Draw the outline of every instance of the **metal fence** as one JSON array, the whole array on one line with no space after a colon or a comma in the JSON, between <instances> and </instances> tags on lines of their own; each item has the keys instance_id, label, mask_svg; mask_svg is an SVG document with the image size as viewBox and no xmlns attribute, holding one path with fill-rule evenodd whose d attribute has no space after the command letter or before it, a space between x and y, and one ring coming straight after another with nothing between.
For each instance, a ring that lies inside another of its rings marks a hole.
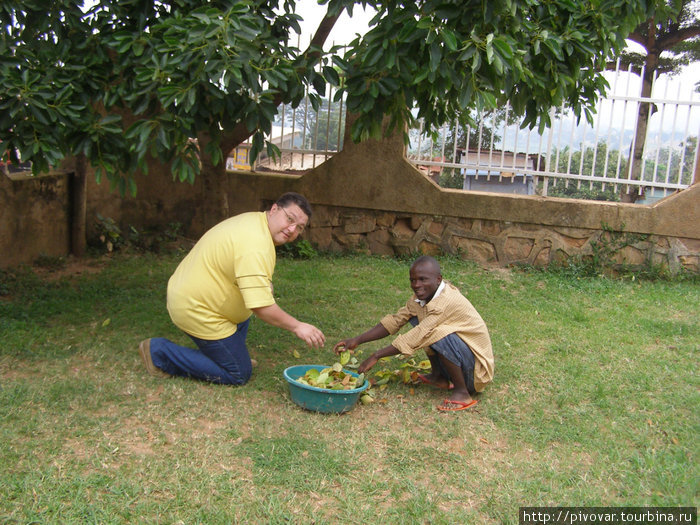
<instances>
[{"instance_id":1,"label":"metal fence","mask_svg":"<svg viewBox=\"0 0 700 525\"><path fill-rule=\"evenodd\" d=\"M573 114L565 108L552 109L550 115L552 124L542 132L520 128L521 121L512 118L509 106L488 114L475 115L476 126L461 128L457 125L442 127L435 140L423 133L421 129L411 130L411 145L407 151L408 158L422 170L441 184L466 189L515 193L573 196L591 198L613 198L622 191L645 194L638 202L651 202L674 191L688 187L692 183L698 160L698 133L700 129L700 100L692 88L664 77L654 77L651 97L641 97L641 73L618 68L613 72L606 72L610 86L610 94L600 101L592 124L583 119L578 123ZM633 152L641 104L649 121L640 165L635 171ZM687 94L680 93L686 87Z\"/></svg>"},{"instance_id":2,"label":"metal fence","mask_svg":"<svg viewBox=\"0 0 700 525\"><path fill-rule=\"evenodd\" d=\"M637 202L648 203L692 184L699 156L698 139L700 132L700 98L692 86L684 85L665 75L653 79L651 97L641 97L642 72L618 68L604 73L610 85L609 94L599 102L592 124L582 118L578 123L572 112L563 107L550 110L551 125L541 133L534 129L520 129L521 120L514 118L508 105L494 112L474 116L475 126L446 125L431 138L421 128L409 130L410 142L406 152L407 158L440 185L471 190L608 199L613 200L623 192L641 194ZM334 94L331 90L317 113L305 101L296 109L282 106L270 139L281 148L281 158L274 160L261 156L254 169L306 171L323 162L342 148L345 120L344 102L331 102ZM636 166L632 155L641 104L648 123L641 164Z\"/></svg>"},{"instance_id":3,"label":"metal fence","mask_svg":"<svg viewBox=\"0 0 700 525\"><path fill-rule=\"evenodd\" d=\"M297 108L285 105L279 106L277 118L272 127L272 133L266 138L279 148L281 155L277 158L270 157L263 151L252 167L248 159L249 144L245 143L237 148L229 157L227 167L231 169L253 169L257 171L280 171L303 172L313 168L326 161L333 155L342 149L345 126L346 112L344 100L332 101L335 94L331 88L323 99L318 111L314 110L307 96Z\"/></svg>"}]
</instances>

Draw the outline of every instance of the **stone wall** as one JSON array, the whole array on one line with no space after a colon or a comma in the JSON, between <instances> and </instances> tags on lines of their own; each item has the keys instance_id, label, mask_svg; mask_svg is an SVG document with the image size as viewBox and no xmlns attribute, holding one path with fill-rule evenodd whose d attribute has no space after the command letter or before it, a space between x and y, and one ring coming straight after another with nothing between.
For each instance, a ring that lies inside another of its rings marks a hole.
<instances>
[{"instance_id":1,"label":"stone wall","mask_svg":"<svg viewBox=\"0 0 700 525\"><path fill-rule=\"evenodd\" d=\"M284 191L297 191L307 196L315 211L304 236L319 250L363 252L386 255L414 253L453 253L482 264L506 266L516 263L544 265L578 256L592 255L597 245L624 235L633 236L629 245L615 254L617 261L633 265L652 264L664 266L675 272L681 268L700 273L700 184L670 196L650 206L532 196L471 192L440 188L405 159L400 137L354 144L346 137L344 150L303 176L229 172L229 200L232 214L268 208ZM59 173L53 177L15 181L0 176L0 267L33 261L38 254L65 255L69 252L69 175ZM110 190L106 182L98 186L90 176L88 199L88 234L94 235L96 213L115 219L123 228L156 229L177 222L187 236L196 240L203 232L202 207L208 204L201 185L173 182L167 166L152 165L148 174L137 177L138 195L122 197Z\"/></svg>"},{"instance_id":2,"label":"stone wall","mask_svg":"<svg viewBox=\"0 0 700 525\"><path fill-rule=\"evenodd\" d=\"M40 257L63 257L69 254L71 245L70 235L72 166L68 161L57 170L48 174L34 177L15 173L12 178L0 173L0 269L33 262ZM108 180L98 184L91 172L88 176L87 221L87 237L94 241L98 233L98 215L114 219L125 233L132 224L138 231L152 230L161 231L173 222L181 225L181 232L191 238L197 238L202 234L203 222L201 211L201 183L193 184L174 182L166 167L152 162L148 175L137 174L137 196L121 195L111 188Z\"/></svg>"},{"instance_id":3,"label":"stone wall","mask_svg":"<svg viewBox=\"0 0 700 525\"><path fill-rule=\"evenodd\" d=\"M576 257L591 257L596 247L627 244L613 256L616 263L638 266L649 264L665 267L675 273L681 268L696 273L700 272L700 244L697 208L700 197L700 186L695 186L648 209L632 204L615 204L556 199L557 206L542 206L552 200L532 197L522 204L509 196L494 196L490 194L455 195L456 199L444 199L453 206L437 206L431 214L413 209L389 210L369 203L363 205L353 198L342 199L343 204L330 204L317 197L305 177L297 180L238 173L234 177L237 185L255 189L250 177L270 183L269 188L249 197L248 203L260 201L256 209L262 209L274 201L275 196L285 191L297 191L310 196L314 213L304 237L320 250L335 252L356 251L381 255L430 254L450 253L486 265L507 266L518 263L542 266ZM432 188L428 191L438 203L443 200L445 189ZM471 200L490 200L496 198L497 202L485 207L471 206ZM586 215L581 227L571 226L575 218ZM677 222L685 225L677 235L672 234L673 226ZM536 208L531 214L519 209L520 206ZM677 217L677 221L666 218L667 213ZM417 171L412 176L425 177ZM624 213L619 207L629 208ZM492 218L501 214L503 219Z\"/></svg>"},{"instance_id":4,"label":"stone wall","mask_svg":"<svg viewBox=\"0 0 700 525\"><path fill-rule=\"evenodd\" d=\"M48 176L28 179L22 176L9 177L0 173L0 268L31 262L40 255L61 256L66 254L70 246L70 208L68 198L69 192L70 176L62 171Z\"/></svg>"},{"instance_id":5,"label":"stone wall","mask_svg":"<svg viewBox=\"0 0 700 525\"><path fill-rule=\"evenodd\" d=\"M612 262L638 267L650 263L668 268L675 272L682 267L696 273L700 270L699 263L700 241L666 236L630 234L591 229L560 227L545 227L535 224L524 224L478 219L380 212L369 210L359 212L351 208L315 206L313 224L308 230L307 239L317 248L333 252L355 251L384 255L404 255L417 253L435 255L446 253L457 255L484 265L508 266L514 264L545 266L553 262L563 262L572 257L592 257L596 246L608 246L621 241L625 244L612 258Z\"/></svg>"},{"instance_id":6,"label":"stone wall","mask_svg":"<svg viewBox=\"0 0 700 525\"><path fill-rule=\"evenodd\" d=\"M358 251L386 255L421 253L429 254L450 253L484 264L504 266L520 263L542 266L576 257L592 256L595 250L624 240L627 245L615 253L613 261L634 266L650 264L663 266L676 273L680 268L700 273L700 184L672 195L650 206L546 197L469 192L441 188L419 171L403 157L403 144L398 137L354 145L347 140L345 150L302 177L264 176L243 172L231 173L231 183L238 195L236 212L267 207L284 191L297 191L307 196L313 205L314 215L304 235L317 249L333 251Z\"/></svg>"}]
</instances>

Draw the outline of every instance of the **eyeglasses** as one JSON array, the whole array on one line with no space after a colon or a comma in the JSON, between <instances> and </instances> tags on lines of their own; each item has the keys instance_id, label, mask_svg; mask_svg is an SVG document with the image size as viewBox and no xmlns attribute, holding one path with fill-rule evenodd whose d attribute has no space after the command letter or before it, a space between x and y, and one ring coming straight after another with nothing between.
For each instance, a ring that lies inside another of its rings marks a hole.
<instances>
[{"instance_id":1,"label":"eyeglasses","mask_svg":"<svg viewBox=\"0 0 700 525\"><path fill-rule=\"evenodd\" d=\"M295 228L296 232L300 235L304 232L305 228L305 225L298 222L287 212L285 208L281 207L280 208L285 214L287 218L288 224L290 226L295 226Z\"/></svg>"}]
</instances>

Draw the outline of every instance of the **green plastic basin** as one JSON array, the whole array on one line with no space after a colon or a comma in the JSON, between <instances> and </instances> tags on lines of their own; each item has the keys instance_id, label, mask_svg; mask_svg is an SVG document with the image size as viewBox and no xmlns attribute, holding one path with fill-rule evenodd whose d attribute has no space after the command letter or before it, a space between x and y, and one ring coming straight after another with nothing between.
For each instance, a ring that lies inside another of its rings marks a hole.
<instances>
[{"instance_id":1,"label":"green plastic basin","mask_svg":"<svg viewBox=\"0 0 700 525\"><path fill-rule=\"evenodd\" d=\"M349 390L336 390L319 388L297 382L296 379L302 377L310 369L314 368L321 370L329 367L325 365L296 365L284 369L284 376L289 385L290 395L293 402L305 409L312 411L324 413L341 413L349 411L356 405L361 393L369 387L369 383L366 379L361 387ZM344 369L343 372L359 377L357 373Z\"/></svg>"}]
</instances>

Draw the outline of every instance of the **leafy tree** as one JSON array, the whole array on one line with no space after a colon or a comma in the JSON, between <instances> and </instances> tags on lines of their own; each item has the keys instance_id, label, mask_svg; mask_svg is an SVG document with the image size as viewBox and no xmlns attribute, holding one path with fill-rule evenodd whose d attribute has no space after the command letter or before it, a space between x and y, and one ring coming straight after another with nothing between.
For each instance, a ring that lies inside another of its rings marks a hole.
<instances>
[{"instance_id":1,"label":"leafy tree","mask_svg":"<svg viewBox=\"0 0 700 525\"><path fill-rule=\"evenodd\" d=\"M553 152L552 157L558 159L557 165L554 169L559 172L568 172L572 174L583 174L615 178L617 166L612 160L619 157L619 152L615 150L608 150L608 145L604 142L599 142L596 148L586 148L582 151L578 150L572 151L569 146L565 146L561 150ZM589 200L610 201L619 201L620 197L615 190L615 184L595 181L576 181L556 180L554 184L548 185L547 196L573 198Z\"/></svg>"},{"instance_id":2,"label":"leafy tree","mask_svg":"<svg viewBox=\"0 0 700 525\"><path fill-rule=\"evenodd\" d=\"M18 150L39 172L71 155L77 155L121 189L135 191L132 175L136 169L146 170L149 157L170 164L174 178L189 182L201 173L208 201L206 223L212 224L228 214L225 157L234 147L252 135L253 156L264 147L263 133L269 132L279 104L299 105L309 84L312 103L317 104L328 83L338 87L336 97L347 96L348 111L358 114L350 132L354 141L382 135L385 115L388 119L387 133L413 124L412 106L431 130L448 121L470 122L470 111L494 109L507 100L531 127L542 116L542 126L548 124L548 109L566 104L579 116L589 116L607 82L598 73L611 56L624 47L624 37L649 16L644 3L625 0L488 0L419 0L407 3L390 0L318 0L328 9L307 49L301 50L289 43L300 30L294 0L95 0L87 7L68 0L21 0L0 4L0 75L4 80L0 99L0 138L11 151ZM369 31L352 42L346 51L321 48L340 14L361 4L377 10Z\"/></svg>"},{"instance_id":3,"label":"leafy tree","mask_svg":"<svg viewBox=\"0 0 700 525\"><path fill-rule=\"evenodd\" d=\"M626 165L625 161L621 158L619 150L609 149L608 144L603 141L599 141L595 148L591 147L584 148L583 150L573 149L569 146L565 146L559 150L554 150L552 157L557 159L557 165L553 168L556 172L563 173L592 175L603 177L618 178L618 172L624 172ZM618 158L620 161L620 167L616 166Z\"/></svg>"},{"instance_id":4,"label":"leafy tree","mask_svg":"<svg viewBox=\"0 0 700 525\"><path fill-rule=\"evenodd\" d=\"M593 182L592 184L584 183L580 185L573 183L566 184L560 180L556 185L550 186L547 192L548 196L588 200L607 201L619 201L620 197L614 190L612 185L605 186L599 182Z\"/></svg>"},{"instance_id":5,"label":"leafy tree","mask_svg":"<svg viewBox=\"0 0 700 525\"><path fill-rule=\"evenodd\" d=\"M319 49L339 12L326 16L306 53L286 44L290 32L299 32L299 17L293 13L293 2L286 2L282 13L275 12L279 2L257 1L134 0L124 1L98 0L85 10L69 0L42 1L28 0L0 5L0 18L3 27L0 45L0 72L5 88L0 95L0 138L11 152L18 151L24 160L33 160L35 171L43 171L71 154L94 165L98 179L105 173L121 191L136 191L132 176L136 169L147 170L147 160L152 157L170 165L175 178L191 182L201 170L208 199L205 221L211 225L228 212L224 156L253 133L253 150L260 151L279 102L296 103L304 96L307 84L324 91L326 82L314 67L320 59ZM312 103L317 103L318 95L311 92Z\"/></svg>"},{"instance_id":6,"label":"leafy tree","mask_svg":"<svg viewBox=\"0 0 700 525\"><path fill-rule=\"evenodd\" d=\"M692 183L695 163L695 152L697 148L698 137L690 137L676 148L666 146L661 148L657 151L647 153L647 158L651 158L658 159L658 164L655 162L649 162L645 164L645 168L643 180L650 181L660 181L665 179L668 173L674 182L678 180L682 184L689 185ZM676 174L680 173L680 177Z\"/></svg>"},{"instance_id":7,"label":"leafy tree","mask_svg":"<svg viewBox=\"0 0 700 525\"><path fill-rule=\"evenodd\" d=\"M696 0L655 0L654 14L641 23L627 38L643 47L644 53L625 51L620 58L620 64L626 67L631 64L642 71L642 87L640 97L645 98L651 97L653 79L660 74L674 74L679 72L682 67L700 59L700 2ZM638 109L638 114L633 147L630 152L632 166L630 176L631 180L640 180L649 117L657 110L653 105L650 112L649 102L640 102ZM628 187L622 194L622 201L633 202L641 195L638 191L629 191ZM695 86L700 89L700 81Z\"/></svg>"}]
</instances>

